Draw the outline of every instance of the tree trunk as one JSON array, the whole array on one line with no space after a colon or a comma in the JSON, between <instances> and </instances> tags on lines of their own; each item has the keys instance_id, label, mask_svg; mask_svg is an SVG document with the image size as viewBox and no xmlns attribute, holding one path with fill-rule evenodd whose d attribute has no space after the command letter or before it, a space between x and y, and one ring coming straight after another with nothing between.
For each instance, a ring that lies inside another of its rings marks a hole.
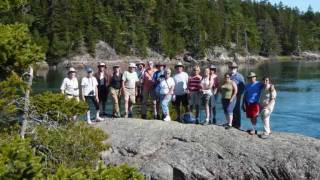
<instances>
[{"instance_id":1,"label":"tree trunk","mask_svg":"<svg viewBox=\"0 0 320 180\"><path fill-rule=\"evenodd\" d=\"M29 67L29 73L25 74L26 75L27 75L29 79L28 79L26 92L25 94L25 98L24 111L22 124L20 134L21 138L24 139L26 130L28 124L29 114L29 108L30 100L29 102L30 90L32 85L33 77L33 69L30 65Z\"/></svg>"}]
</instances>

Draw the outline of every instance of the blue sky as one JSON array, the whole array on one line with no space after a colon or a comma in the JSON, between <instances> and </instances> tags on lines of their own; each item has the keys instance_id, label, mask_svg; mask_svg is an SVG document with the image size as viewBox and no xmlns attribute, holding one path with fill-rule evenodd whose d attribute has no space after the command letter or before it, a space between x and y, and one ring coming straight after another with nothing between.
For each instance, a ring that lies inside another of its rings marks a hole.
<instances>
[{"instance_id":1,"label":"blue sky","mask_svg":"<svg viewBox=\"0 0 320 180\"><path fill-rule=\"evenodd\" d=\"M299 11L303 11L306 12L310 4L313 9L313 11L317 11L320 12L320 0L269 0L269 2L273 4L276 3L282 2L283 4L288 6L291 7L297 7L301 10Z\"/></svg>"}]
</instances>

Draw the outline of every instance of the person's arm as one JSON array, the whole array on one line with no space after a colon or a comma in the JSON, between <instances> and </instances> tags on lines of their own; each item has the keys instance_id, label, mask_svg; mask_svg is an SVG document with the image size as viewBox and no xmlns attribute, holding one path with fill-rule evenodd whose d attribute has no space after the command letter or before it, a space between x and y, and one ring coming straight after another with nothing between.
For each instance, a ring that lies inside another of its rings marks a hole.
<instances>
[{"instance_id":1,"label":"person's arm","mask_svg":"<svg viewBox=\"0 0 320 180\"><path fill-rule=\"evenodd\" d=\"M233 90L232 96L230 100L231 101L232 101L236 98L238 91L238 90L237 86L235 82L232 82Z\"/></svg>"},{"instance_id":2,"label":"person's arm","mask_svg":"<svg viewBox=\"0 0 320 180\"><path fill-rule=\"evenodd\" d=\"M62 94L64 94L64 92L66 88L66 79L64 79L60 88Z\"/></svg>"},{"instance_id":3,"label":"person's arm","mask_svg":"<svg viewBox=\"0 0 320 180\"><path fill-rule=\"evenodd\" d=\"M99 95L98 92L99 94L97 86L95 86L95 90L96 94L95 97L97 102L99 102L99 97L98 99Z\"/></svg>"},{"instance_id":4,"label":"person's arm","mask_svg":"<svg viewBox=\"0 0 320 180\"><path fill-rule=\"evenodd\" d=\"M81 84L81 99L84 100L85 100L84 92L84 88L85 84L84 83L84 79L82 79Z\"/></svg>"},{"instance_id":5,"label":"person's arm","mask_svg":"<svg viewBox=\"0 0 320 180\"><path fill-rule=\"evenodd\" d=\"M269 108L271 104L275 103L275 101L277 93L275 88L274 85L271 85L270 89L271 87L270 91L271 93L270 94L271 96L269 102L267 106Z\"/></svg>"}]
</instances>

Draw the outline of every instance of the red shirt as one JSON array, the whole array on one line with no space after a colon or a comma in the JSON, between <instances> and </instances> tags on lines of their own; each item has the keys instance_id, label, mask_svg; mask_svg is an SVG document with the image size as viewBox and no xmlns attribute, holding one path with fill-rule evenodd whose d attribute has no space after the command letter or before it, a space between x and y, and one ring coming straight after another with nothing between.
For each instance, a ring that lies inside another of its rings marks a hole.
<instances>
[{"instance_id":1,"label":"red shirt","mask_svg":"<svg viewBox=\"0 0 320 180\"><path fill-rule=\"evenodd\" d=\"M189 91L194 91L192 92L199 91L201 88L201 81L202 77L199 75L195 75L197 76L193 76L189 77L188 83L188 87Z\"/></svg>"},{"instance_id":2,"label":"red shirt","mask_svg":"<svg viewBox=\"0 0 320 180\"><path fill-rule=\"evenodd\" d=\"M153 67L152 69L146 69L144 73L142 79L143 77L143 91L150 91L153 87L154 83L152 79L154 71Z\"/></svg>"}]
</instances>

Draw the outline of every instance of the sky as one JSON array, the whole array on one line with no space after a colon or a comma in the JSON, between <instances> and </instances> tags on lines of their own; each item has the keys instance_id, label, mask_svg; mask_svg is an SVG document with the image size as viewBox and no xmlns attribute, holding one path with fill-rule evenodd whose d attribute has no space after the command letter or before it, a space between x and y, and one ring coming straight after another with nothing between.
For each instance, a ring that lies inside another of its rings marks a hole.
<instances>
[{"instance_id":1,"label":"sky","mask_svg":"<svg viewBox=\"0 0 320 180\"><path fill-rule=\"evenodd\" d=\"M269 2L273 4L276 3L282 2L283 4L288 6L291 7L297 7L302 11L306 12L308 9L308 8L310 4L314 12L315 11L320 12L320 0L269 0Z\"/></svg>"}]
</instances>

